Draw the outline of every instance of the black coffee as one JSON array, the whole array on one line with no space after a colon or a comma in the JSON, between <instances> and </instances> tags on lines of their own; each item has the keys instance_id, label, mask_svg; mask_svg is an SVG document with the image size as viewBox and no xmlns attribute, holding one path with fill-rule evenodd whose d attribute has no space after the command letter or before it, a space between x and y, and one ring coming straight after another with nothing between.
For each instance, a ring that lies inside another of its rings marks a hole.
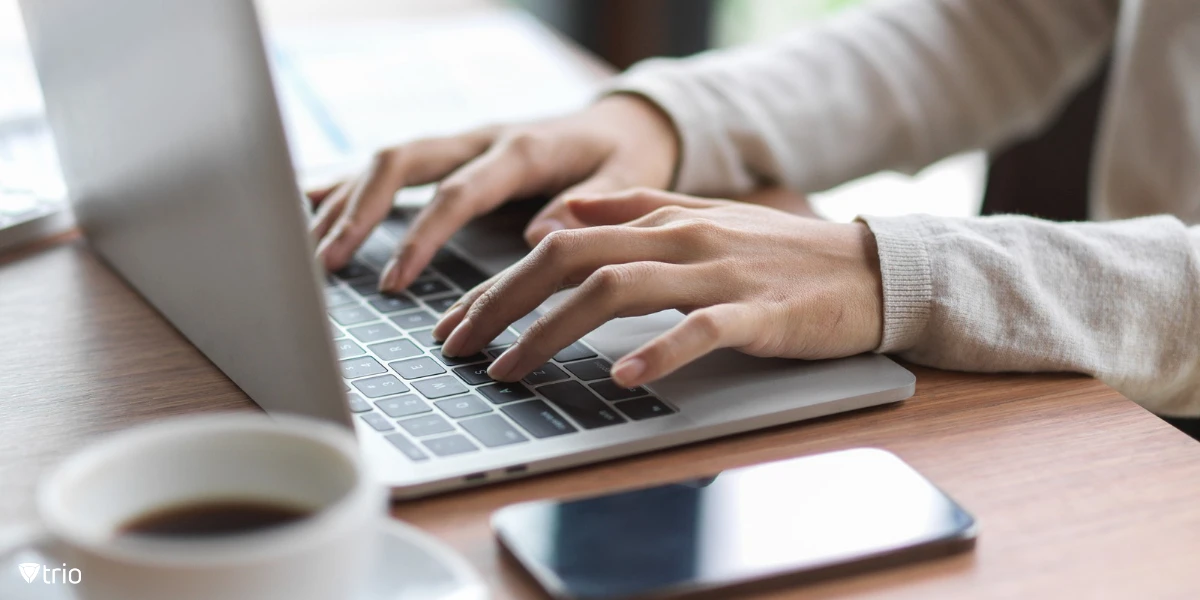
<instances>
[{"instance_id":1,"label":"black coffee","mask_svg":"<svg viewBox=\"0 0 1200 600\"><path fill-rule=\"evenodd\" d=\"M229 500L225 501L212 501L164 508L139 516L120 527L120 534L159 537L215 537L250 533L294 523L311 515L312 511L288 505L256 501Z\"/></svg>"}]
</instances>

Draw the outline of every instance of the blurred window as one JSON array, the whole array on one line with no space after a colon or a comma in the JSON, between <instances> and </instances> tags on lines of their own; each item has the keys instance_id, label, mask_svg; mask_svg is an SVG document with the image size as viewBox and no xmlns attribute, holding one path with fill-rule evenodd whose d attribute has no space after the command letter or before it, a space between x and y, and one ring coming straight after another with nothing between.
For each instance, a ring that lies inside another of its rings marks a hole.
<instances>
[{"instance_id":1,"label":"blurred window","mask_svg":"<svg viewBox=\"0 0 1200 600\"><path fill-rule=\"evenodd\" d=\"M852 6L863 4L872 0L719 0L716 5L711 38L714 46L722 47L777 37L790 31L803 24L825 17Z\"/></svg>"},{"instance_id":2,"label":"blurred window","mask_svg":"<svg viewBox=\"0 0 1200 600\"><path fill-rule=\"evenodd\" d=\"M811 197L811 204L817 213L834 220L847 221L860 214L891 215L910 213L926 213L944 216L964 217L978 214L982 202L986 172L986 158L984 152L970 152L942 160L912 177L896 173L880 173L867 176ZM864 5L877 0L718 0L714 8L710 38L714 47L733 46L775 38L808 24L850 8Z\"/></svg>"}]
</instances>

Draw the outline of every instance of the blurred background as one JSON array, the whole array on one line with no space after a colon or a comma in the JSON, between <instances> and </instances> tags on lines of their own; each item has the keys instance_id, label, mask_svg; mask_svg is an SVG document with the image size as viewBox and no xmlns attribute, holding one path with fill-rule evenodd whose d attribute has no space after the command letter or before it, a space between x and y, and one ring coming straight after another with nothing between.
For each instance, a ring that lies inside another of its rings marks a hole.
<instances>
[{"instance_id":1,"label":"blurred background","mask_svg":"<svg viewBox=\"0 0 1200 600\"><path fill-rule=\"evenodd\" d=\"M302 59L309 79L279 92L288 117L288 104L303 104L296 90L311 86L319 94L330 94L333 80L312 75L315 54L323 56L359 54L376 69L406 70L410 84L402 90L389 88L377 78L362 76L343 86L341 103L363 102L366 96L376 96L376 112L358 110L345 113L375 115L391 93L411 96L412 85L420 85L421 59L419 40L428 47L454 38L454 22L463 23L460 46L481 46L498 25L462 15L502 13L530 38L522 18L548 26L557 35L566 36L610 64L622 69L648 56L685 56L696 52L769 39L874 0L438 0L263 0L259 3L272 41L278 79L306 75L293 65ZM41 98L27 52L16 0L0 0L0 167L0 230L61 209L64 192L48 131L41 117ZM821 216L848 221L858 214L896 214L920 212L950 216L978 215L984 188L986 160L981 152L949 158L913 177L883 172L814 196L811 203ZM400 141L406 136L439 130L437 111L453 110L453 103L431 102L428 107L408 104L406 110L423 122L422 127L375 127L392 138L315 140L300 118L288 118L289 136L309 140L300 148L292 146L300 167L309 170L362 158L363 146ZM526 118L586 102L569 91L529 87L524 101L490 111L496 118ZM380 23L396 24L390 36L415 40L406 45L388 42L366 44L353 27ZM504 59L504 53L463 52L463 60ZM557 68L549 64L521 66L530 78L540 69ZM452 113L446 116L446 129L460 126ZM446 50L432 64L443 70ZM474 91L485 90L489 82L474 82ZM70 224L61 218L54 225L61 228Z\"/></svg>"}]
</instances>

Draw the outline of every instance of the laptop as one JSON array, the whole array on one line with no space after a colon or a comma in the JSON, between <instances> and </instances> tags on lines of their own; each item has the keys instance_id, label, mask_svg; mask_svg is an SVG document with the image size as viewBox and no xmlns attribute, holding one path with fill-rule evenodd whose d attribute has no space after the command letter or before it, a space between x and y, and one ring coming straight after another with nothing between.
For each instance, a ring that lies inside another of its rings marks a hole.
<instances>
[{"instance_id":1,"label":"laptop","mask_svg":"<svg viewBox=\"0 0 1200 600\"><path fill-rule=\"evenodd\" d=\"M609 322L569 347L520 384L489 382L484 369L499 349L515 340L536 315L519 320L483 353L466 359L442 357L429 332L440 312L467 289L518 260L528 251L519 235L530 208L518 202L474 222L455 237L404 295L382 296L374 291L378 272L406 231L403 213L386 220L345 270L329 275L317 268L307 230L309 211L296 180L255 9L247 0L166 1L160 0L23 0L21 5L73 209L94 251L268 413L297 413L353 427L372 471L400 499L490 483L897 401L913 394L915 376L885 357L871 354L820 362L753 358L734 351L717 351L645 388L621 389L607 377L610 363L682 319L675 310ZM543 311L561 301L567 291L546 301Z\"/></svg>"}]
</instances>

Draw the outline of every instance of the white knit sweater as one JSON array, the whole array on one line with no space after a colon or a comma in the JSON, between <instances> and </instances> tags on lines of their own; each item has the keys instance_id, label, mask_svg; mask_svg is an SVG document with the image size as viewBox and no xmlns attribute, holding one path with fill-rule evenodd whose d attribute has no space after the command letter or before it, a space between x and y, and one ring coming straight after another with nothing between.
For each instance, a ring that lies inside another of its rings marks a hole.
<instances>
[{"instance_id":1,"label":"white knit sweater","mask_svg":"<svg viewBox=\"0 0 1200 600\"><path fill-rule=\"evenodd\" d=\"M648 60L616 80L611 89L642 94L659 104L674 119L683 144L676 189L700 195L734 196L762 183L779 183L800 191L817 191L882 169L912 172L952 153L975 148L995 149L1039 131L1111 50L1115 59L1095 155L1089 212L1102 223L1059 224L1019 217L952 219L920 215L893 218L863 217L877 238L884 285L885 329L880 352L895 353L919 364L970 371L1071 371L1092 374L1153 411L1170 415L1200 416L1200 227L1184 225L1200 223L1200 0L895 0L880 2L770 44L676 60Z\"/></svg>"}]
</instances>

